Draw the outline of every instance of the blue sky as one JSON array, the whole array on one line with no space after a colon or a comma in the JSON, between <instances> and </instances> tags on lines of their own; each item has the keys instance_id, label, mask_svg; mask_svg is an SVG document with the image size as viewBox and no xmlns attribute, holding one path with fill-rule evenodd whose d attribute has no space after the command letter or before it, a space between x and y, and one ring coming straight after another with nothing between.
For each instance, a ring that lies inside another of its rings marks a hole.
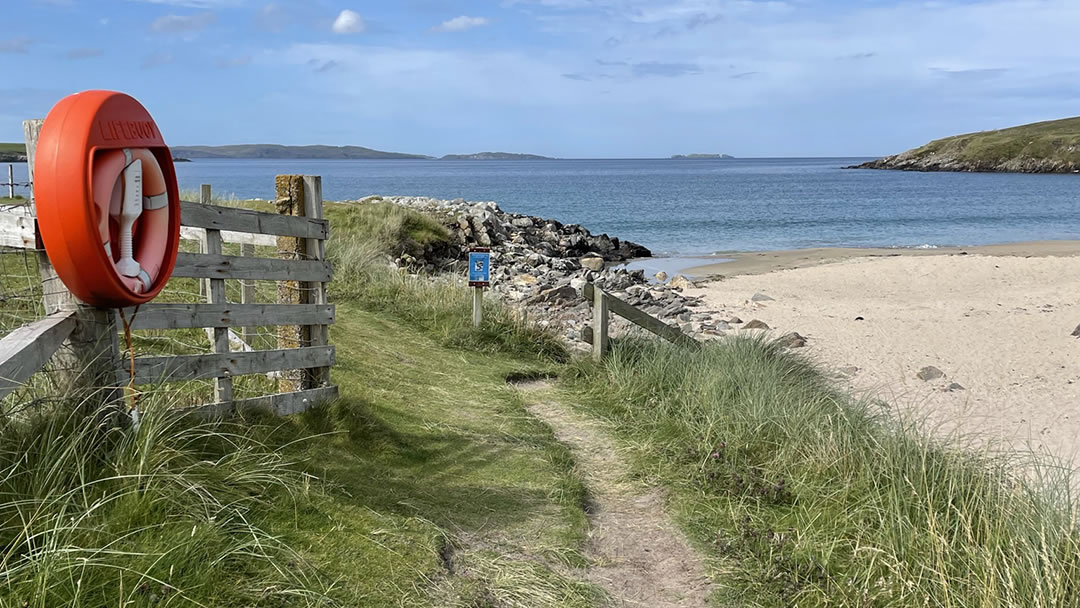
<instances>
[{"instance_id":1,"label":"blue sky","mask_svg":"<svg viewBox=\"0 0 1080 608\"><path fill-rule=\"evenodd\" d=\"M492 150L538 153L566 157L661 157L677 153L710 152L749 156L887 155L945 135L1080 114L1080 0L379 0L0 0L0 74L0 141L21 141L21 119L42 116L63 95L90 88L120 89L140 99L157 119L170 145L258 143L361 145L380 149L437 155Z\"/></svg>"}]
</instances>

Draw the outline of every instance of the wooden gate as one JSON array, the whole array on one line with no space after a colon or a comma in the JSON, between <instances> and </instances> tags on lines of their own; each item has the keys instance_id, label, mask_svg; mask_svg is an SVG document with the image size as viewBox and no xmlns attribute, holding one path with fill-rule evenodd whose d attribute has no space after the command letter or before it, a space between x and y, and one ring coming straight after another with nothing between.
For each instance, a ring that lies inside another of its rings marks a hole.
<instances>
[{"instance_id":1,"label":"wooden gate","mask_svg":"<svg viewBox=\"0 0 1080 608\"><path fill-rule=\"evenodd\" d=\"M19 328L0 339L0 399L18 388L55 356L69 359L63 367L72 371L67 382L92 388L107 401L118 401L122 386L206 380L213 381L214 399L199 408L212 415L226 415L239 408L264 407L281 415L292 414L337 397L339 389L331 383L330 370L335 361L335 349L328 341L328 326L334 322L335 308L327 302L327 287L333 273L324 251L330 227L322 215L321 177L288 175L276 177L278 213L212 205L210 186L202 186L201 201L181 203L182 238L200 241L200 252L180 252L173 279L199 279L202 286L199 302L168 302L168 288L153 303L121 311L92 308L77 301L55 275L35 233L32 202L23 210L0 212L0 244L37 249L47 317ZM126 321L131 331L205 329L214 353L123 357L118 338ZM234 399L234 377L255 374L275 374L277 392L243 399ZM277 326L277 348L257 350L248 345L246 328ZM277 303L256 303L254 281L277 281ZM26 121L27 147L32 176L33 154L41 121ZM240 302L228 302L226 281L239 281ZM223 244L240 243L242 255L225 255ZM256 251L272 247L273 257L256 257Z\"/></svg>"}]
</instances>

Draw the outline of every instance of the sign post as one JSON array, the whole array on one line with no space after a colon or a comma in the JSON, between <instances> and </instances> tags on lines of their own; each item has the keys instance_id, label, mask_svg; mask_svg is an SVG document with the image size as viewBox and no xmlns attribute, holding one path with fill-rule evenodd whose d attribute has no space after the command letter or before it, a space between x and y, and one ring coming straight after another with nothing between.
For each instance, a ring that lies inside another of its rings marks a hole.
<instances>
[{"instance_id":1,"label":"sign post","mask_svg":"<svg viewBox=\"0 0 1080 608\"><path fill-rule=\"evenodd\" d=\"M482 319L483 288L490 286L490 249L485 247L475 247L470 249L468 262L469 266L469 286L474 288L473 299L473 319L474 327L480 327Z\"/></svg>"}]
</instances>

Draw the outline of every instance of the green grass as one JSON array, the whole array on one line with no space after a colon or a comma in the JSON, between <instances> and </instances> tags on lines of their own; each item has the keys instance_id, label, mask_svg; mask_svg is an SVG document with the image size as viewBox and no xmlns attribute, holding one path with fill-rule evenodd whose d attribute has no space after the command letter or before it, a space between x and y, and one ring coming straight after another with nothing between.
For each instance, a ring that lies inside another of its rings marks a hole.
<instances>
[{"instance_id":1,"label":"green grass","mask_svg":"<svg viewBox=\"0 0 1080 608\"><path fill-rule=\"evenodd\" d=\"M8 554L0 566L0 607L100 605L160 606L567 606L584 608L602 603L602 594L570 573L585 563L580 553L586 533L585 492L569 455L548 429L528 415L518 393L506 385L507 375L552 373L565 353L552 335L522 324L493 301L483 328L472 329L466 288L411 279L360 253L376 232L352 239L339 229L371 220L372 209L335 209L335 237L329 253L343 270L335 292L338 323L330 331L339 358L332 374L342 393L341 401L285 420L256 414L232 423L186 421L166 409L205 400L206 386L168 385L142 397L144 416L139 432L85 423L85 412L70 414L71 404L53 394L48 371L6 403L0 424L0 524ZM27 295L0 302L11 328L40 315L34 256L6 255L3 292ZM140 354L206 351L208 339L198 330L138 333L134 345ZM442 235L439 225L407 217L376 233L422 240L425 234ZM170 301L196 301L199 289L195 279L174 279L163 296ZM262 298L273 298L273 282L258 285Z\"/></svg>"},{"instance_id":2,"label":"green grass","mask_svg":"<svg viewBox=\"0 0 1080 608\"><path fill-rule=\"evenodd\" d=\"M353 301L367 310L393 314L397 318L434 336L443 344L473 350L510 353L524 357L539 356L556 361L566 361L567 351L555 333L521 321L511 308L491 298L485 300L484 324L478 331L472 327L472 294L458 277L427 277L414 275L389 267L387 252L414 251L428 247L450 247L448 231L435 220L414 211L385 203L358 205L332 204L326 205L326 214L331 219L333 238L328 242L327 254L335 269L335 276L330 288L331 296L340 301Z\"/></svg>"},{"instance_id":3,"label":"green grass","mask_svg":"<svg viewBox=\"0 0 1080 608\"><path fill-rule=\"evenodd\" d=\"M0 142L0 153L25 154L25 145L22 143L8 143Z\"/></svg>"},{"instance_id":4,"label":"green grass","mask_svg":"<svg viewBox=\"0 0 1080 608\"><path fill-rule=\"evenodd\" d=\"M960 135L937 140L905 154L917 157L934 155L951 157L977 165L995 165L1014 159L1042 159L1060 161L1073 166L1080 165L1080 117L1036 123L1011 128Z\"/></svg>"},{"instance_id":5,"label":"green grass","mask_svg":"<svg viewBox=\"0 0 1080 608\"><path fill-rule=\"evenodd\" d=\"M671 511L723 573L720 605L778 606L1080 606L1080 535L1066 480L1044 467L1045 485L1020 476L1021 464L1014 459L964 451L930 439L913 425L900 425L876 404L858 402L831 386L812 365L770 343L752 339L731 339L693 352L655 343L623 343L604 364L578 363L566 387L593 413L610 420L634 457L638 475L673 489Z\"/></svg>"}]
</instances>

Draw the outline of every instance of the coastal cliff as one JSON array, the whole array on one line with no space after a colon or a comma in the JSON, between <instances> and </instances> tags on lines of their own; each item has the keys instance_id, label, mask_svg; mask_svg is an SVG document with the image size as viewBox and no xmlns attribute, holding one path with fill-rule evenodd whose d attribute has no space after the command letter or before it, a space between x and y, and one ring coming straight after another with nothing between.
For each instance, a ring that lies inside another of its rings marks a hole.
<instances>
[{"instance_id":1,"label":"coastal cliff","mask_svg":"<svg viewBox=\"0 0 1080 608\"><path fill-rule=\"evenodd\" d=\"M864 163L851 168L921 171L1049 173L1080 173L1080 117L1038 123L999 130L965 134L937 140L918 148L903 153Z\"/></svg>"},{"instance_id":2,"label":"coastal cliff","mask_svg":"<svg viewBox=\"0 0 1080 608\"><path fill-rule=\"evenodd\" d=\"M24 144L8 143L0 143L0 162L26 162L25 148Z\"/></svg>"}]
</instances>

